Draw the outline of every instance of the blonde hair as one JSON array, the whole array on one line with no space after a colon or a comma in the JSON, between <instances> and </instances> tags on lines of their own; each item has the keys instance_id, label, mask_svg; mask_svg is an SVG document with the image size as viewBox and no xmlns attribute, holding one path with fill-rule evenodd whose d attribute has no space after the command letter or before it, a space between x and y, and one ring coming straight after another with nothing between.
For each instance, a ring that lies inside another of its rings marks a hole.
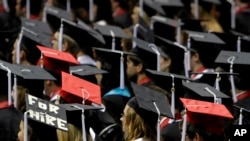
<instances>
[{"instance_id":1,"label":"blonde hair","mask_svg":"<svg viewBox=\"0 0 250 141\"><path fill-rule=\"evenodd\" d=\"M134 109L132 109L129 105L128 108L126 112L125 122L127 129L124 133L124 135L125 141L131 141L142 137L146 140L151 141L155 141L156 139L156 135L155 133L147 123L136 113Z\"/></svg>"},{"instance_id":2,"label":"blonde hair","mask_svg":"<svg viewBox=\"0 0 250 141\"><path fill-rule=\"evenodd\" d=\"M82 141L82 133L81 129L80 129L75 126L71 124L68 124L68 132L63 131L59 130L57 130L57 135L58 141ZM93 141L91 137L87 132L86 135L87 133L86 137L87 135L87 141Z\"/></svg>"}]
</instances>

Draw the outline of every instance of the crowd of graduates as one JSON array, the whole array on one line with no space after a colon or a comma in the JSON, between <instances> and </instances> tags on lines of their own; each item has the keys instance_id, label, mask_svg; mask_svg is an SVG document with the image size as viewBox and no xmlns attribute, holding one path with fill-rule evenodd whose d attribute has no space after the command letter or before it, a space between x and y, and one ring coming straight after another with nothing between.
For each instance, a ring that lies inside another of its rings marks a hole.
<instances>
[{"instance_id":1,"label":"crowd of graduates","mask_svg":"<svg viewBox=\"0 0 250 141\"><path fill-rule=\"evenodd\" d=\"M0 135L0 141L126 141L225 141L232 140L232 125L250 125L250 119L250 0L244 0L0 0Z\"/></svg>"}]
</instances>

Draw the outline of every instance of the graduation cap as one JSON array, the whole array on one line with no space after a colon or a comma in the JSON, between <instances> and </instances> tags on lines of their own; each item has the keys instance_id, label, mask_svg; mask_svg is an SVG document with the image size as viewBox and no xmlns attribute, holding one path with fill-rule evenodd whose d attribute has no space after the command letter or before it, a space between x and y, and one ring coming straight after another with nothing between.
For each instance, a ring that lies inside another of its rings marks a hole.
<instances>
[{"instance_id":1,"label":"graduation cap","mask_svg":"<svg viewBox=\"0 0 250 141\"><path fill-rule=\"evenodd\" d=\"M19 65L11 64L7 62L3 61L0 61L0 69L7 71L8 75L8 83L10 88L7 89L11 89L12 82L11 75L12 73L14 76L14 88L15 92L14 105L16 106L16 86L20 84L18 82L16 75L17 76L20 78L24 79L22 85L24 82L24 80L27 80L30 82L33 82L28 80L54 80L56 79L53 76L43 69L37 66L33 66ZM32 83L28 85L35 87L35 86L32 85ZM35 95L37 94L35 93L31 93ZM38 88L37 86L36 88Z\"/></svg>"},{"instance_id":2,"label":"graduation cap","mask_svg":"<svg viewBox=\"0 0 250 141\"><path fill-rule=\"evenodd\" d=\"M22 28L18 38L18 41L16 49L16 63L19 64L20 64L20 53L21 49L25 51L27 59L31 64L36 64L37 61L40 55L39 56L39 51L36 47L36 45L51 45L46 43L48 43L47 38L48 40L50 39L49 37L45 37L46 35L42 33L34 31L30 29L23 27Z\"/></svg>"},{"instance_id":3,"label":"graduation cap","mask_svg":"<svg viewBox=\"0 0 250 141\"><path fill-rule=\"evenodd\" d=\"M120 89L124 89L125 87L125 80L124 67L125 69L124 63L126 58L125 55L135 55L132 53L126 52L114 50L99 48L94 48L96 55L97 53L98 58L105 60L105 61L113 66L113 67L120 66L119 73L120 85Z\"/></svg>"},{"instance_id":4,"label":"graduation cap","mask_svg":"<svg viewBox=\"0 0 250 141\"><path fill-rule=\"evenodd\" d=\"M171 64L170 73L173 73L180 74L183 69L184 64L183 63L186 56L187 48L183 46L182 46L176 42L171 41L167 39L158 36L154 36L160 41L155 43L162 48L161 49L169 56L171 60Z\"/></svg>"},{"instance_id":5,"label":"graduation cap","mask_svg":"<svg viewBox=\"0 0 250 141\"><path fill-rule=\"evenodd\" d=\"M211 33L198 32L190 31L185 31L187 32L189 37L188 38L187 48L192 51L195 52L197 52L199 55L200 60L202 63L206 68L210 68L213 67L215 58L219 53L222 47L225 43L218 37L215 35Z\"/></svg>"},{"instance_id":6,"label":"graduation cap","mask_svg":"<svg viewBox=\"0 0 250 141\"><path fill-rule=\"evenodd\" d=\"M190 79L184 76L170 73L163 72L152 70L147 69L148 72L153 75L154 82L161 87L165 89L169 92L171 92L171 111L174 116L175 114L175 103L177 102L177 106L179 103L177 101L178 101L180 96L181 98L183 93L182 84L182 80L190 80Z\"/></svg>"},{"instance_id":7,"label":"graduation cap","mask_svg":"<svg viewBox=\"0 0 250 141\"><path fill-rule=\"evenodd\" d=\"M139 38L148 42L154 42L154 31L150 29L150 28L146 22L142 17L138 16L139 20L139 23L133 26L133 37L135 38ZM136 46L136 42L134 40L132 47L134 48Z\"/></svg>"},{"instance_id":8,"label":"graduation cap","mask_svg":"<svg viewBox=\"0 0 250 141\"><path fill-rule=\"evenodd\" d=\"M87 100L88 101L101 105L101 93L100 86L97 85L89 82L80 78L77 77L64 72L62 72L62 90L63 90L74 95L83 99L83 102Z\"/></svg>"},{"instance_id":9,"label":"graduation cap","mask_svg":"<svg viewBox=\"0 0 250 141\"><path fill-rule=\"evenodd\" d=\"M221 99L223 98L225 99L230 98L229 96L225 94L220 91L217 90L213 87L205 83L191 82L182 82L183 86L188 89L188 93L185 94L185 97L188 98L199 99L197 100L213 101L215 103L221 103ZM212 98L213 100L210 99Z\"/></svg>"},{"instance_id":10,"label":"graduation cap","mask_svg":"<svg viewBox=\"0 0 250 141\"><path fill-rule=\"evenodd\" d=\"M106 37L106 42L108 43L112 43L112 50L113 50L117 49L116 44L117 43L121 43L116 41L118 40L119 41L124 38L126 39L130 38L129 37L120 27L111 25L104 25L106 26L95 24L94 27L97 31L99 31L102 35ZM107 47L111 46L109 45L111 44L106 44Z\"/></svg>"},{"instance_id":11,"label":"graduation cap","mask_svg":"<svg viewBox=\"0 0 250 141\"><path fill-rule=\"evenodd\" d=\"M232 91L233 101L236 102L237 102L236 94L235 90L235 86L237 86L238 89L245 89L243 90L249 89L249 86L245 85L247 84L249 79L248 75L249 71L249 67L250 63L248 58L250 57L250 53L239 52L227 51L221 51L217 57L215 61L215 63L221 64L219 65L226 70L228 70L232 73L236 73L235 72L240 74L239 79L241 80L238 80L239 82L235 84L236 81L235 80L233 76L230 76L231 85Z\"/></svg>"},{"instance_id":12,"label":"graduation cap","mask_svg":"<svg viewBox=\"0 0 250 141\"><path fill-rule=\"evenodd\" d=\"M98 74L104 74L108 73L107 71L99 69L93 66L87 65L82 65L78 66L70 66L70 74L72 74L81 78L88 81L93 83L97 83L96 80L97 82L95 75Z\"/></svg>"},{"instance_id":13,"label":"graduation cap","mask_svg":"<svg viewBox=\"0 0 250 141\"><path fill-rule=\"evenodd\" d=\"M143 14L144 11L146 13L148 17L150 17L156 14L157 13L164 15L165 15L165 13L161 6L157 3L151 0L140 0L138 4L138 5L140 9L140 13L139 13L141 17L144 17Z\"/></svg>"},{"instance_id":14,"label":"graduation cap","mask_svg":"<svg viewBox=\"0 0 250 141\"><path fill-rule=\"evenodd\" d=\"M51 28L50 28L48 23L39 21L40 20L35 20L23 18L21 17L22 26L28 29L31 29L32 31L36 31L44 33L50 35L52 35L53 32L52 32Z\"/></svg>"},{"instance_id":15,"label":"graduation cap","mask_svg":"<svg viewBox=\"0 0 250 141\"><path fill-rule=\"evenodd\" d=\"M169 17L173 18L173 17L180 9L184 7L184 5L182 1L180 0L155 0L155 2L159 4L163 9L165 12L167 17Z\"/></svg>"},{"instance_id":16,"label":"graduation cap","mask_svg":"<svg viewBox=\"0 0 250 141\"><path fill-rule=\"evenodd\" d=\"M233 109L235 112L238 118L238 124L240 125L244 125L244 122L242 121L248 120L250 117L250 104L249 106L250 99L248 98L244 99L243 99L239 101L233 105Z\"/></svg>"},{"instance_id":17,"label":"graduation cap","mask_svg":"<svg viewBox=\"0 0 250 141\"><path fill-rule=\"evenodd\" d=\"M169 18L157 15L156 15L152 17L151 16L151 21L150 25L151 29L155 31L155 32L156 35L163 36L169 39L171 39L174 35L175 37L174 33L175 35L175 31L176 29L177 38L177 42L180 43L181 31L181 27L184 23L183 24L180 20L176 20ZM164 32L173 33L172 34L168 34L167 36ZM162 32L162 30L163 26L165 30ZM156 29L154 30L154 27L156 27Z\"/></svg>"},{"instance_id":18,"label":"graduation cap","mask_svg":"<svg viewBox=\"0 0 250 141\"><path fill-rule=\"evenodd\" d=\"M135 54L136 54L137 57L141 59L146 68L151 69L159 70L160 72L160 57L163 56L164 58L168 58L168 56L158 47L152 43L149 43L137 38L132 39L135 41L137 46L130 51Z\"/></svg>"},{"instance_id":19,"label":"graduation cap","mask_svg":"<svg viewBox=\"0 0 250 141\"><path fill-rule=\"evenodd\" d=\"M210 133L214 134L219 135L223 134L223 127L224 129L223 119L233 119L232 115L229 111L224 105L208 102L190 99L182 98L180 98L185 108L183 121L182 130L182 137L181 141L185 141L186 135L186 133L187 123L197 125L203 128Z\"/></svg>"},{"instance_id":20,"label":"graduation cap","mask_svg":"<svg viewBox=\"0 0 250 141\"><path fill-rule=\"evenodd\" d=\"M250 44L250 36L246 35L242 33L237 32L232 30L233 31L228 32L232 34L230 37L231 37L231 40L227 38L228 39L227 42L228 44L231 43L233 44L234 43L235 45L235 42L232 43L233 40L234 42L236 39L234 38L237 38L237 42L236 40L237 49L235 49L235 47L230 51L234 51L237 50L237 52L250 52L249 46Z\"/></svg>"},{"instance_id":21,"label":"graduation cap","mask_svg":"<svg viewBox=\"0 0 250 141\"><path fill-rule=\"evenodd\" d=\"M131 83L131 85L135 95L135 97L129 100L127 104L136 111L137 114L154 130L157 124L157 140L159 140L160 136L160 119L161 115L166 117L173 118L173 115L171 114L169 106L166 99L163 94L157 91L155 91L149 88L135 84L136 83Z\"/></svg>"},{"instance_id":22,"label":"graduation cap","mask_svg":"<svg viewBox=\"0 0 250 141\"><path fill-rule=\"evenodd\" d=\"M54 33L55 32L59 29L59 28L61 24L61 19L64 19L69 21L73 21L73 17L72 13L71 13L59 8L50 6L47 6L44 12L44 15L46 20L49 24L51 27Z\"/></svg>"},{"instance_id":23,"label":"graduation cap","mask_svg":"<svg viewBox=\"0 0 250 141\"><path fill-rule=\"evenodd\" d=\"M59 104L60 106L61 107L65 109L66 110L67 122L74 125L74 126L79 127L81 128L79 129L82 129L83 140L85 139L86 141L86 137L85 118L86 120L85 115L85 111L96 110L100 110L103 108L89 105L87 105L76 103L72 103L70 104Z\"/></svg>"},{"instance_id":24,"label":"graduation cap","mask_svg":"<svg viewBox=\"0 0 250 141\"><path fill-rule=\"evenodd\" d=\"M85 53L91 56L92 55L92 51L91 47L95 46L99 46L105 44L105 41L103 37L97 32L86 26L69 21L70 20L61 19L61 24L59 34L59 40L58 48L61 52L62 48L63 40L63 34L68 36L70 37L78 43L79 47L83 49Z\"/></svg>"}]
</instances>

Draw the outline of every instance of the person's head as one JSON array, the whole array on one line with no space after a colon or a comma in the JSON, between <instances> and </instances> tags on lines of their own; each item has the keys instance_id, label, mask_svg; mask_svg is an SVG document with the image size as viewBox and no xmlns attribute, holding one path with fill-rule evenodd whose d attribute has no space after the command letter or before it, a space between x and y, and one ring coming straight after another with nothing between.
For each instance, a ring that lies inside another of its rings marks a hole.
<instances>
[{"instance_id":1,"label":"person's head","mask_svg":"<svg viewBox=\"0 0 250 141\"><path fill-rule=\"evenodd\" d=\"M69 36L65 34L64 33L63 38L62 51L67 52L71 54L75 57L77 57L77 53L80 52L80 48L78 44L74 39ZM55 33L52 40L52 48L58 50L59 38L59 32L55 32Z\"/></svg>"},{"instance_id":2,"label":"person's head","mask_svg":"<svg viewBox=\"0 0 250 141\"><path fill-rule=\"evenodd\" d=\"M28 89L24 87L20 86L17 86L17 94L16 99L17 97L16 101L17 99L17 107L16 107L19 111L24 112L26 111L25 100L25 94L30 92L28 90ZM12 100L14 100L14 91L12 91Z\"/></svg>"},{"instance_id":3,"label":"person's head","mask_svg":"<svg viewBox=\"0 0 250 141\"><path fill-rule=\"evenodd\" d=\"M118 9L121 8L127 10L128 8L128 3L124 0L110 0L112 8L112 10L113 12Z\"/></svg>"},{"instance_id":4,"label":"person's head","mask_svg":"<svg viewBox=\"0 0 250 141\"><path fill-rule=\"evenodd\" d=\"M29 53L29 50L22 44L21 43L20 52L20 63L25 60L27 60L27 53ZM17 48L19 40L18 38L17 38L14 43L12 51L12 63L15 64L17 63L16 57L17 55Z\"/></svg>"},{"instance_id":5,"label":"person's head","mask_svg":"<svg viewBox=\"0 0 250 141\"><path fill-rule=\"evenodd\" d=\"M129 55L127 57L127 67L126 71L127 75L130 80L134 80L136 81L139 74L145 73L144 70L145 72L145 68L143 64L141 59L135 56Z\"/></svg>"},{"instance_id":6,"label":"person's head","mask_svg":"<svg viewBox=\"0 0 250 141\"><path fill-rule=\"evenodd\" d=\"M122 127L124 134L125 141L129 141L134 140L138 138L143 137L148 139L151 141L155 140L155 137L156 133L154 129L153 130L140 115L136 113L136 111L127 104L124 109L124 112L121 118L122 124L123 127Z\"/></svg>"},{"instance_id":7,"label":"person's head","mask_svg":"<svg viewBox=\"0 0 250 141\"><path fill-rule=\"evenodd\" d=\"M131 16L133 24L134 25L139 23L140 8L137 6L135 6L132 11L132 15ZM150 23L150 19L146 13L144 11L143 13L143 17L142 17L145 22L149 25Z\"/></svg>"}]
</instances>

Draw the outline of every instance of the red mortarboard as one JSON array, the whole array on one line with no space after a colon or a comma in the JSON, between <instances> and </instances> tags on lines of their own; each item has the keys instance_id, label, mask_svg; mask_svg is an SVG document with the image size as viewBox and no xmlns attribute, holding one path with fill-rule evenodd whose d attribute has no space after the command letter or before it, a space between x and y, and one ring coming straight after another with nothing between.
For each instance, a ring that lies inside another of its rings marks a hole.
<instances>
[{"instance_id":1,"label":"red mortarboard","mask_svg":"<svg viewBox=\"0 0 250 141\"><path fill-rule=\"evenodd\" d=\"M188 123L195 124L203 127L208 131L215 134L221 134L223 131L223 119L227 118L232 119L233 119L233 117L231 113L229 111L224 105L215 103L208 102L196 100L183 98L180 98L185 108L186 108L187 120Z\"/></svg>"},{"instance_id":2,"label":"red mortarboard","mask_svg":"<svg viewBox=\"0 0 250 141\"><path fill-rule=\"evenodd\" d=\"M52 71L58 73L56 74L61 74L61 71L64 71L69 72L69 66L72 64L79 64L79 63L70 53L58 51L58 50L53 49L41 46L37 46L37 48L41 51L42 59L39 60L37 64L37 65L41 66L41 65L45 68Z\"/></svg>"},{"instance_id":3,"label":"red mortarboard","mask_svg":"<svg viewBox=\"0 0 250 141\"><path fill-rule=\"evenodd\" d=\"M75 95L79 97L84 98L84 99L97 104L102 104L101 101L101 91L100 86L94 84L85 80L69 74L64 72L62 72L62 90Z\"/></svg>"}]
</instances>

